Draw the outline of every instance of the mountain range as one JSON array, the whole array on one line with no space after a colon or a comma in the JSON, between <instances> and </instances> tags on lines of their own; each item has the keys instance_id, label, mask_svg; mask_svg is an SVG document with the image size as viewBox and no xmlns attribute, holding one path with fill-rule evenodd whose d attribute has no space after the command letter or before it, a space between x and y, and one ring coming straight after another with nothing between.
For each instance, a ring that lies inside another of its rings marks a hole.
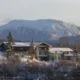
<instances>
[{"instance_id":1,"label":"mountain range","mask_svg":"<svg viewBox=\"0 0 80 80\"><path fill-rule=\"evenodd\" d=\"M41 19L37 20L13 20L3 25L0 25L0 39L6 39L8 35L9 32L12 32L13 36L14 36L15 40L26 41L31 41L29 40L34 39L36 41L45 41L56 40L62 37L67 36L73 36L80 35L80 27L73 24L67 23L59 20L47 19Z\"/></svg>"}]
</instances>

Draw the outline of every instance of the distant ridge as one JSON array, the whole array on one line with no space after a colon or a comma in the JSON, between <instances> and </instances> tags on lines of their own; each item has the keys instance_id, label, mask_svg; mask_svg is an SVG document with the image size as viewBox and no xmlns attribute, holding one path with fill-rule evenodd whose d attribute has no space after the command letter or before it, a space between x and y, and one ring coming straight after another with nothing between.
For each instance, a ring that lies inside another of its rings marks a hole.
<instances>
[{"instance_id":1,"label":"distant ridge","mask_svg":"<svg viewBox=\"0 0 80 80\"><path fill-rule=\"evenodd\" d=\"M0 26L0 39L6 39L7 36L10 31L11 31L14 36L16 40L24 41L28 41L32 39L32 38L36 41L47 41L59 39L60 37L69 36L73 36L80 35L80 27L73 24L67 23L59 20L45 19L41 19L37 20L13 20L8 23L4 25Z\"/></svg>"}]
</instances>

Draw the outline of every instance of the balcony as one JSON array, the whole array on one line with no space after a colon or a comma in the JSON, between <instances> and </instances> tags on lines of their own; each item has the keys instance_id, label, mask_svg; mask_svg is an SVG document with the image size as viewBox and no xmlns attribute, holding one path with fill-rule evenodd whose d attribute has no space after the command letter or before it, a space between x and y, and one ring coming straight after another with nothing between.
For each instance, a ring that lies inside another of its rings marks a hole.
<instances>
[{"instance_id":1,"label":"balcony","mask_svg":"<svg viewBox=\"0 0 80 80\"><path fill-rule=\"evenodd\" d=\"M40 57L47 57L49 53L47 52L49 51L40 51L39 54Z\"/></svg>"}]
</instances>

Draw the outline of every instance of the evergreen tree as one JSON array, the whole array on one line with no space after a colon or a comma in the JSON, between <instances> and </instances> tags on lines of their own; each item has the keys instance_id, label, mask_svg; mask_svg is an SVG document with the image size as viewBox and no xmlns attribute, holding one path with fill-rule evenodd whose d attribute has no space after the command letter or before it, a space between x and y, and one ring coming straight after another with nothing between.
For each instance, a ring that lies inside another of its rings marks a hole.
<instances>
[{"instance_id":1,"label":"evergreen tree","mask_svg":"<svg viewBox=\"0 0 80 80\"><path fill-rule=\"evenodd\" d=\"M5 52L7 49L7 45L4 43L3 42L0 46L0 50Z\"/></svg>"},{"instance_id":2,"label":"evergreen tree","mask_svg":"<svg viewBox=\"0 0 80 80\"><path fill-rule=\"evenodd\" d=\"M14 43L14 39L11 32L9 32L9 34L7 38L8 40L8 46L7 44L8 49L6 50L7 54L7 55L8 60L10 56L13 55L13 46L12 46Z\"/></svg>"},{"instance_id":3,"label":"evergreen tree","mask_svg":"<svg viewBox=\"0 0 80 80\"><path fill-rule=\"evenodd\" d=\"M8 40L8 44L14 44L14 38L11 32L9 32L9 34L7 38Z\"/></svg>"},{"instance_id":4,"label":"evergreen tree","mask_svg":"<svg viewBox=\"0 0 80 80\"><path fill-rule=\"evenodd\" d=\"M37 56L36 55L36 54L34 46L34 40L32 40L30 44L30 48L29 53L30 54L32 59Z\"/></svg>"}]
</instances>

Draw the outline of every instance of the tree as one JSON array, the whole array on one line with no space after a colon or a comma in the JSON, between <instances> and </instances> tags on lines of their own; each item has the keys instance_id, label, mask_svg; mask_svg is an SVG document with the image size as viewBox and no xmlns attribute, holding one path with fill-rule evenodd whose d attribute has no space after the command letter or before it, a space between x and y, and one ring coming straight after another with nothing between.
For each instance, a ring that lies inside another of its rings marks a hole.
<instances>
[{"instance_id":1,"label":"tree","mask_svg":"<svg viewBox=\"0 0 80 80\"><path fill-rule=\"evenodd\" d=\"M73 71L72 71L70 76L70 80L80 80L80 67L75 68Z\"/></svg>"},{"instance_id":2,"label":"tree","mask_svg":"<svg viewBox=\"0 0 80 80\"><path fill-rule=\"evenodd\" d=\"M3 42L0 46L0 50L5 52L7 48L7 45L4 43Z\"/></svg>"},{"instance_id":3,"label":"tree","mask_svg":"<svg viewBox=\"0 0 80 80\"><path fill-rule=\"evenodd\" d=\"M35 58L36 58L36 52L34 46L34 41L32 40L30 44L30 48L29 53L30 54L32 59Z\"/></svg>"},{"instance_id":4,"label":"tree","mask_svg":"<svg viewBox=\"0 0 80 80\"><path fill-rule=\"evenodd\" d=\"M7 38L8 42L8 46L7 44L8 49L6 50L7 56L8 60L10 56L14 54L13 50L13 46L12 46L14 43L14 39L11 32L9 32L9 34Z\"/></svg>"},{"instance_id":5,"label":"tree","mask_svg":"<svg viewBox=\"0 0 80 80\"><path fill-rule=\"evenodd\" d=\"M8 44L14 44L14 38L11 32L9 32L7 39L8 40Z\"/></svg>"}]
</instances>

